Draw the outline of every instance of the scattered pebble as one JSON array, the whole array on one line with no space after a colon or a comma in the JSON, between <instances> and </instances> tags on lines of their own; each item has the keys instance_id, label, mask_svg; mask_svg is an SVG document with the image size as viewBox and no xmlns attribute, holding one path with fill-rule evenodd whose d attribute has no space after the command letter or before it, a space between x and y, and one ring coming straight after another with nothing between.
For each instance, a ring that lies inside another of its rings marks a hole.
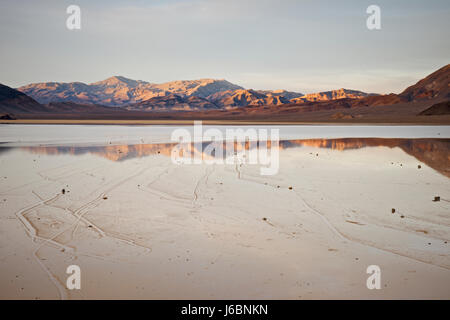
<instances>
[{"instance_id":1,"label":"scattered pebble","mask_svg":"<svg viewBox=\"0 0 450 320\"><path fill-rule=\"evenodd\" d=\"M294 188L291 186L290 185L289 190L292 190Z\"/></svg>"},{"instance_id":2,"label":"scattered pebble","mask_svg":"<svg viewBox=\"0 0 450 320\"><path fill-rule=\"evenodd\" d=\"M392 212L393 214L397 211L396 210L395 208L392 208Z\"/></svg>"},{"instance_id":3,"label":"scattered pebble","mask_svg":"<svg viewBox=\"0 0 450 320\"><path fill-rule=\"evenodd\" d=\"M263 221L267 221L267 218L265 217L262 218Z\"/></svg>"},{"instance_id":4,"label":"scattered pebble","mask_svg":"<svg viewBox=\"0 0 450 320\"><path fill-rule=\"evenodd\" d=\"M401 215L400 218L405 218L405 216L403 215Z\"/></svg>"},{"instance_id":5,"label":"scattered pebble","mask_svg":"<svg viewBox=\"0 0 450 320\"><path fill-rule=\"evenodd\" d=\"M440 196L435 196L433 201L436 202L440 201Z\"/></svg>"},{"instance_id":6,"label":"scattered pebble","mask_svg":"<svg viewBox=\"0 0 450 320\"><path fill-rule=\"evenodd\" d=\"M61 193L62 191L62 194L65 194L66 191L64 190L66 189L62 189Z\"/></svg>"},{"instance_id":7,"label":"scattered pebble","mask_svg":"<svg viewBox=\"0 0 450 320\"><path fill-rule=\"evenodd\" d=\"M109 198L106 196L104 196L103 199L106 200Z\"/></svg>"},{"instance_id":8,"label":"scattered pebble","mask_svg":"<svg viewBox=\"0 0 450 320\"><path fill-rule=\"evenodd\" d=\"M421 169L421 165L418 165L418 169Z\"/></svg>"}]
</instances>

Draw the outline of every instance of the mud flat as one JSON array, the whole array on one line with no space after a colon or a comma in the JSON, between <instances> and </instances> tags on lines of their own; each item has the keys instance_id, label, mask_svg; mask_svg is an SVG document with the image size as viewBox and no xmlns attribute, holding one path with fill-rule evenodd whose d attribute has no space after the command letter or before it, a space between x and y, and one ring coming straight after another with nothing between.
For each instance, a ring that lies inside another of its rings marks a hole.
<instances>
[{"instance_id":1,"label":"mud flat","mask_svg":"<svg viewBox=\"0 0 450 320\"><path fill-rule=\"evenodd\" d=\"M101 299L124 298L149 299L362 299L395 298L450 299L450 184L445 165L436 165L436 159L448 159L449 136L435 142L425 142L421 148L414 141L401 144L369 143L317 140L289 143L280 152L280 170L276 176L260 176L258 165L175 165L169 158L170 144L100 145L86 149L86 145L40 146L37 137L31 145L0 147L0 299ZM82 290L66 290L66 268L70 265L79 265L82 273ZM369 290L366 286L368 265L378 265L381 270L381 290ZM440 196L440 201L433 201L435 196Z\"/></svg>"}]
</instances>

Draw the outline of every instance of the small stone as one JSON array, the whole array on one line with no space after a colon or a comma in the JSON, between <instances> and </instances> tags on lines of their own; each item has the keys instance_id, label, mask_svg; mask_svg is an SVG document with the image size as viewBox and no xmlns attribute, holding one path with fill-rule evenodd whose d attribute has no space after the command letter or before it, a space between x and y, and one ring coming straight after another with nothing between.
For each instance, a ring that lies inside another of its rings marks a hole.
<instances>
[{"instance_id":1,"label":"small stone","mask_svg":"<svg viewBox=\"0 0 450 320\"><path fill-rule=\"evenodd\" d=\"M395 208L392 208L392 212L393 214L397 211L396 210Z\"/></svg>"},{"instance_id":2,"label":"small stone","mask_svg":"<svg viewBox=\"0 0 450 320\"><path fill-rule=\"evenodd\" d=\"M289 190L292 190L294 188L291 186L290 185Z\"/></svg>"},{"instance_id":3,"label":"small stone","mask_svg":"<svg viewBox=\"0 0 450 320\"><path fill-rule=\"evenodd\" d=\"M66 189L62 189L61 193L62 191L62 194L65 194L66 191L64 190Z\"/></svg>"},{"instance_id":4,"label":"small stone","mask_svg":"<svg viewBox=\"0 0 450 320\"><path fill-rule=\"evenodd\" d=\"M440 201L440 196L435 196L433 201L436 202Z\"/></svg>"},{"instance_id":5,"label":"small stone","mask_svg":"<svg viewBox=\"0 0 450 320\"><path fill-rule=\"evenodd\" d=\"M421 169L421 165L418 165L418 169Z\"/></svg>"}]
</instances>

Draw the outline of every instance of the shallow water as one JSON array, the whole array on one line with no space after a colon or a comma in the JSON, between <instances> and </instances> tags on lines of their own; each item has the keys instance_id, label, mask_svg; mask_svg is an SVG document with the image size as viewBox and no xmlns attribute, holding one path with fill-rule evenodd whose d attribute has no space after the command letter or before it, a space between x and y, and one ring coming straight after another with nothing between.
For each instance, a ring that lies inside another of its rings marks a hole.
<instances>
[{"instance_id":1,"label":"shallow water","mask_svg":"<svg viewBox=\"0 0 450 320\"><path fill-rule=\"evenodd\" d=\"M405 154L414 157L418 162L428 166L445 176L450 177L450 139L414 139L360 138L344 138L340 139L307 139L283 140L279 142L280 151L293 148L309 147L318 149L344 151L348 150L385 147L390 149L397 148L401 150ZM88 154L108 159L112 161L125 161L131 159L161 154L170 157L172 151L176 144L172 143L156 143L154 144L132 144L99 146L101 145L91 146L79 145L75 144L71 146L66 145L62 146L34 146L10 147L4 146L0 147L0 157L7 156L7 153L19 150L38 155L49 155L53 156L62 155L78 156ZM240 147L247 150L251 147L248 143ZM387 157L385 161L397 161L397 159ZM224 153L227 154L226 144L224 144ZM195 149L196 145L192 144L190 148ZM202 149L204 152L205 144Z\"/></svg>"},{"instance_id":2,"label":"shallow water","mask_svg":"<svg viewBox=\"0 0 450 320\"><path fill-rule=\"evenodd\" d=\"M126 126L104 125L0 125L0 143L10 146L53 145L80 144L92 145L113 144L136 144L167 143L171 142L171 133L177 128L183 128L193 132L193 126ZM373 125L359 126L343 126L315 125L287 126L238 126L245 130L249 128L262 129L279 129L280 140L309 139L365 138L450 138L450 126L377 126ZM204 125L203 132L211 128L217 128L223 132L227 129L239 128L235 126L210 126Z\"/></svg>"}]
</instances>

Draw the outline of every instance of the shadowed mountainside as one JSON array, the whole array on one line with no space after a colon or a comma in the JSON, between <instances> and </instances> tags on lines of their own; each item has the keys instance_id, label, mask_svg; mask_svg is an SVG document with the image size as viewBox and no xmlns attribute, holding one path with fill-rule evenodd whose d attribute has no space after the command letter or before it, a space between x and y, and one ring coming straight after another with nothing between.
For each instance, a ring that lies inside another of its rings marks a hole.
<instances>
[{"instance_id":1,"label":"shadowed mountainside","mask_svg":"<svg viewBox=\"0 0 450 320\"><path fill-rule=\"evenodd\" d=\"M195 96L185 96L185 97L174 94L169 94L171 95L155 97L138 103L129 105L125 107L126 110L141 111L184 111L199 110L218 109L219 107L215 104L207 100L207 99Z\"/></svg>"},{"instance_id":2,"label":"shadowed mountainside","mask_svg":"<svg viewBox=\"0 0 450 320\"><path fill-rule=\"evenodd\" d=\"M429 108L418 114L421 115L450 115L450 101L447 101L443 102L435 104Z\"/></svg>"},{"instance_id":3,"label":"shadowed mountainside","mask_svg":"<svg viewBox=\"0 0 450 320\"><path fill-rule=\"evenodd\" d=\"M41 105L33 99L21 92L4 85L0 84L0 113L12 113L43 112L47 111L45 107Z\"/></svg>"},{"instance_id":4,"label":"shadowed mountainside","mask_svg":"<svg viewBox=\"0 0 450 320\"><path fill-rule=\"evenodd\" d=\"M303 96L290 100L294 103L309 102L326 101L342 99L361 99L365 97L372 96L376 96L379 94L370 94L356 90L353 90L341 88L341 89L322 92L307 94Z\"/></svg>"}]
</instances>

